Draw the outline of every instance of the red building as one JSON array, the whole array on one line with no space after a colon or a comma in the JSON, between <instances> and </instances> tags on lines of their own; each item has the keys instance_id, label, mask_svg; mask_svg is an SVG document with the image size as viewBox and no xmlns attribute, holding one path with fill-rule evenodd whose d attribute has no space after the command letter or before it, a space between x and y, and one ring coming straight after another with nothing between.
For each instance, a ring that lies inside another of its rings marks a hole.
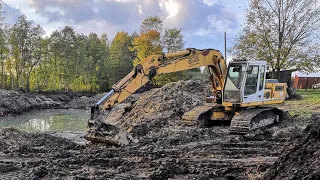
<instances>
[{"instance_id":1,"label":"red building","mask_svg":"<svg viewBox=\"0 0 320 180\"><path fill-rule=\"evenodd\" d=\"M305 74L301 73L297 73L295 74L294 83L294 88L299 89L306 89L306 87L311 89L314 84L320 83L320 73L311 73Z\"/></svg>"}]
</instances>

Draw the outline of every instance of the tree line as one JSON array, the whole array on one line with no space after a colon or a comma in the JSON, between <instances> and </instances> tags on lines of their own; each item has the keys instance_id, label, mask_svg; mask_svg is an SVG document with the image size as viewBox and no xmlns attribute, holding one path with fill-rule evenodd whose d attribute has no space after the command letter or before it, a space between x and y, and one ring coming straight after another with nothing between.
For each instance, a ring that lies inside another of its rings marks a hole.
<instances>
[{"instance_id":1,"label":"tree line","mask_svg":"<svg viewBox=\"0 0 320 180\"><path fill-rule=\"evenodd\" d=\"M107 34L98 35L93 33L87 35L78 33L70 26L66 26L62 29L53 32L47 37L41 26L29 21L25 15L20 16L11 27L4 23L4 14L0 5L0 89L22 89L29 91L78 91L101 92L106 91L132 70L139 61L150 55L179 50L184 48L185 41L180 29L174 28L165 28L161 18L157 16L150 16L141 21L140 32L130 34L124 31L118 32L113 39L109 40ZM272 71L273 78L279 78L280 70L293 69L310 72L315 71L320 67L320 11L319 0L251 0L246 12L246 21L236 39L236 43L230 50L234 57L239 58L266 60ZM156 76L153 80L153 84L163 85L169 82L188 79L196 77L201 79L206 78L197 69Z\"/></svg>"},{"instance_id":2,"label":"tree line","mask_svg":"<svg viewBox=\"0 0 320 180\"><path fill-rule=\"evenodd\" d=\"M66 26L60 30L56 30L47 37L41 26L29 21L26 16L22 15L17 19L14 25L10 26L3 23L5 13L1 11L0 24L0 88L13 90L22 89L26 91L78 91L101 92L109 90L116 82L127 75L140 60L152 54L156 54L160 53L164 50L168 52L178 50L183 48L185 43L180 29L175 28L162 30L163 26L161 18L157 16L152 16L148 17L142 22L140 32L131 34L123 31L117 33L110 43L107 34L97 35L95 32L88 35L77 33L71 26ZM154 80L155 84L162 85L168 82L189 78L194 75L183 73L175 73L159 77Z\"/></svg>"}]
</instances>

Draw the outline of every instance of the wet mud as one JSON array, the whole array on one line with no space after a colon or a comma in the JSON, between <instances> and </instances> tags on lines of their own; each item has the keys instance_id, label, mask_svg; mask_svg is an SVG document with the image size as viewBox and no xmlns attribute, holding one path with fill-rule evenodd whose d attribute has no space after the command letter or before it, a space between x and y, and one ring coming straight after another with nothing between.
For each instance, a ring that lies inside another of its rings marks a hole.
<instances>
[{"instance_id":1,"label":"wet mud","mask_svg":"<svg viewBox=\"0 0 320 180\"><path fill-rule=\"evenodd\" d=\"M311 122L302 133L295 137L289 145L285 149L278 161L271 167L262 179L265 180L295 179L303 179L307 180L320 179L320 117L320 113L313 113Z\"/></svg>"},{"instance_id":2,"label":"wet mud","mask_svg":"<svg viewBox=\"0 0 320 180\"><path fill-rule=\"evenodd\" d=\"M103 94L92 96L86 96L79 93L25 93L18 91L12 91L0 89L0 117L11 115L15 115L24 113L34 109L67 109L71 108L76 109L89 109L93 103L103 96Z\"/></svg>"},{"instance_id":3,"label":"wet mud","mask_svg":"<svg viewBox=\"0 0 320 180\"><path fill-rule=\"evenodd\" d=\"M133 143L129 145L120 147L115 147L93 144L80 144L57 135L55 134L29 134L18 131L14 129L1 129L0 134L0 179L36 179L40 178L49 179L170 179L206 179L210 178L217 179L253 179L261 176L277 159L287 141L286 137L264 137L271 135L253 134L250 136L244 136L229 135L227 127L217 127L202 129L194 127L167 127L155 136L146 136L137 143Z\"/></svg>"}]
</instances>

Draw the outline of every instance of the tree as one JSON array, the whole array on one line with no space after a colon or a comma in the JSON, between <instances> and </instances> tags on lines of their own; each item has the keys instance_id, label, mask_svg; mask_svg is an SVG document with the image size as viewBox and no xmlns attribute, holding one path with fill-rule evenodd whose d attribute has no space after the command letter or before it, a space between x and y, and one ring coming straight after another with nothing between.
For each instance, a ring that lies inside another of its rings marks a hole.
<instances>
[{"instance_id":1,"label":"tree","mask_svg":"<svg viewBox=\"0 0 320 180\"><path fill-rule=\"evenodd\" d=\"M62 65L61 59L63 50L62 43L62 33L57 30L50 35L49 40L50 49L49 50L50 58L48 63L48 70L43 73L45 73L51 70L51 73L48 73L48 81L47 88L53 90L60 90L61 86L62 73L64 70L63 63ZM43 66L46 67L46 65Z\"/></svg>"},{"instance_id":2,"label":"tree","mask_svg":"<svg viewBox=\"0 0 320 180\"><path fill-rule=\"evenodd\" d=\"M10 30L10 40L9 40L14 61L15 66L16 80L15 86L20 88L24 87L28 92L30 85L30 76L32 71L34 67L39 61L41 57L41 37L44 33L43 29L38 25L36 25L30 21L27 20L26 16L22 15L18 19Z\"/></svg>"},{"instance_id":3,"label":"tree","mask_svg":"<svg viewBox=\"0 0 320 180\"><path fill-rule=\"evenodd\" d=\"M133 40L133 46L131 49L132 51L136 51L137 53L137 57L134 62L134 66L138 64L139 61L145 58L150 55L154 54L158 54L162 53L162 49L160 37L160 33L154 30L151 30L145 33L142 33Z\"/></svg>"},{"instance_id":4,"label":"tree","mask_svg":"<svg viewBox=\"0 0 320 180\"><path fill-rule=\"evenodd\" d=\"M8 53L7 38L7 34L8 32L5 26L4 21L4 12L2 10L2 4L0 4L0 53L1 69L1 73L0 88L4 88L5 76L5 60L6 56Z\"/></svg>"},{"instance_id":5,"label":"tree","mask_svg":"<svg viewBox=\"0 0 320 180\"><path fill-rule=\"evenodd\" d=\"M162 40L163 44L163 47L167 49L167 52L170 52L180 50L184 47L185 42L183 40L184 37L183 36L181 33L181 29L174 28L172 29L166 29Z\"/></svg>"},{"instance_id":6,"label":"tree","mask_svg":"<svg viewBox=\"0 0 320 180\"><path fill-rule=\"evenodd\" d=\"M157 31L160 33L162 32L162 29L163 23L160 17L158 16L150 16L146 18L145 18L142 23L140 29L140 33L143 34L148 32L152 30Z\"/></svg>"},{"instance_id":7,"label":"tree","mask_svg":"<svg viewBox=\"0 0 320 180\"><path fill-rule=\"evenodd\" d=\"M319 38L320 16L320 8L318 0L251 0L250 6L247 10L246 19L246 23L239 36L236 45L232 48L234 55L239 58L261 59L266 60L273 70L273 77L278 79L280 70L293 67L310 71L313 69L306 69L319 64L314 61L319 54L319 48L315 51L314 47L319 47L319 42L315 40Z\"/></svg>"},{"instance_id":8,"label":"tree","mask_svg":"<svg viewBox=\"0 0 320 180\"><path fill-rule=\"evenodd\" d=\"M103 91L107 91L110 87L109 81L110 83L109 76L109 72L107 68L107 65L109 61L110 50L110 46L109 41L107 34L102 34L100 40L101 59L100 60L98 63L98 65L100 68L97 74L98 79L99 83L99 90Z\"/></svg>"},{"instance_id":9,"label":"tree","mask_svg":"<svg viewBox=\"0 0 320 180\"><path fill-rule=\"evenodd\" d=\"M30 91L30 80L31 74L34 68L40 61L41 60L43 51L42 50L43 43L42 38L42 34L43 36L45 32L44 31L39 25L35 25L37 26L32 26L29 33L31 34L29 35L30 41L30 47L29 54L30 52L29 59L27 59L27 74L26 87L26 91Z\"/></svg>"},{"instance_id":10,"label":"tree","mask_svg":"<svg viewBox=\"0 0 320 180\"><path fill-rule=\"evenodd\" d=\"M118 32L112 42L110 48L110 55L108 65L108 71L110 74L110 84L112 85L127 75L132 69L132 61L131 54L129 48L131 45L131 38L128 34L128 33L121 31L123 32Z\"/></svg>"},{"instance_id":11,"label":"tree","mask_svg":"<svg viewBox=\"0 0 320 180\"><path fill-rule=\"evenodd\" d=\"M23 15L19 17L14 25L7 28L2 22L2 14L0 6L0 67L1 65L0 84L1 88L6 88L17 89L24 88L28 91L40 90L49 91L55 90L74 91L84 91L97 92L109 90L113 84L124 77L132 70L133 65L132 51L136 52L139 58L134 61L138 63L139 59L143 59L150 55L162 53L162 46L161 42L165 42L165 45L169 51L183 48L183 37L178 29L168 29L166 36L161 36L162 26L162 20L157 16L152 16L145 19L142 24L140 34L134 33L131 35L125 32L118 32L113 40L110 44L107 34L98 35L94 33L87 35L76 33L72 27L66 26L61 30L57 30L51 33L50 37L43 37L45 33L41 26L37 25L30 21ZM176 74L175 76L170 75L164 76L160 81L164 83L178 80L182 78Z\"/></svg>"},{"instance_id":12,"label":"tree","mask_svg":"<svg viewBox=\"0 0 320 180\"><path fill-rule=\"evenodd\" d=\"M69 86L71 82L74 77L75 73L75 62L76 62L75 58L76 50L75 52L76 46L75 47L76 40L76 36L75 32L73 28L69 26L66 26L61 32L61 36L62 48L63 48L61 52L63 61L61 62L63 65L64 66L62 74L61 74L63 81L62 81L64 88L65 91L68 92L70 87Z\"/></svg>"}]
</instances>

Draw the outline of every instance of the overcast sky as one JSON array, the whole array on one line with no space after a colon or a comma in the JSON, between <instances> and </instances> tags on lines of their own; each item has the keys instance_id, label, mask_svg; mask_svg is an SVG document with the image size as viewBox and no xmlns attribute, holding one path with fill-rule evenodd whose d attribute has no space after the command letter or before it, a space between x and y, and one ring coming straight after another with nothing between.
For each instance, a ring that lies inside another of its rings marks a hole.
<instances>
[{"instance_id":1,"label":"overcast sky","mask_svg":"<svg viewBox=\"0 0 320 180\"><path fill-rule=\"evenodd\" d=\"M228 38L228 46L232 45L231 39L239 30L244 21L244 11L249 0L154 0L3 0L4 8L7 14L8 22L13 22L16 15L20 13L25 14L29 20L33 20L36 23L41 25L48 35L54 30L63 28L65 25L72 26L77 32L87 34L93 32L98 34L107 33L111 40L117 31L125 31L131 33L135 31L139 32L139 28L142 20L146 17L152 15L157 15L163 18L165 28L169 28L174 27L181 28L186 42L186 47L205 48L214 48L223 51L223 32L227 30Z\"/></svg>"}]
</instances>

